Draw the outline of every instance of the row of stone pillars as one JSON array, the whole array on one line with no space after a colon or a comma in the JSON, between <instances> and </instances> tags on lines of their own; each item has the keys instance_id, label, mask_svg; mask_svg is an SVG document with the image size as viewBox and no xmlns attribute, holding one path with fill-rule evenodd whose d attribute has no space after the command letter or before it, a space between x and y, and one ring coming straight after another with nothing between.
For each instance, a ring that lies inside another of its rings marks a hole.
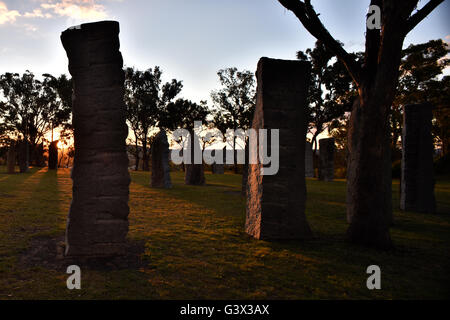
<instances>
[{"instance_id":1,"label":"row of stone pillars","mask_svg":"<svg viewBox=\"0 0 450 320\"><path fill-rule=\"evenodd\" d=\"M9 147L7 155L7 173L11 174L15 173L15 166L18 161L20 172L22 173L29 172L29 145L24 141L20 141L17 143L12 143ZM49 146L48 168L51 170L56 170L58 165L58 141L53 141ZM43 147L41 144L41 151L43 154ZM43 164L44 162L43 158L42 160Z\"/></svg>"},{"instance_id":2,"label":"row of stone pillars","mask_svg":"<svg viewBox=\"0 0 450 320\"><path fill-rule=\"evenodd\" d=\"M66 230L66 256L99 256L123 254L128 230L128 201L130 180L126 147L127 128L125 119L123 62L119 47L119 24L115 22L101 22L68 29L62 34L61 39L69 59L69 69L74 81L73 108L73 119L75 146L74 166L72 171L73 187L73 197ZM278 174L271 176L262 175L263 163L248 164L246 193L247 197L245 229L247 233L258 239L307 239L313 236L305 216L306 191L305 174L305 139L297 138L306 136L306 111L307 87L310 70L309 63L262 58L258 63L257 78L257 104L253 121L253 129L279 129L279 151L280 165ZM405 209L410 209L411 193L417 195L422 185L432 186L428 179L430 150L428 137L420 140L430 128L420 127L423 132L414 128L421 126L420 119L423 115L414 116L405 108L405 137L404 174L402 180L402 201ZM162 131L158 134L153 150L152 164L156 174L152 176L151 185L157 187L170 187L168 146L166 133ZM331 181L333 169L334 140L327 139L320 142L322 179ZM186 175L200 181L205 178L195 164L186 168ZM411 186L412 177L419 177L415 186ZM413 165L410 159L418 159ZM418 202L429 204L428 200ZM268 154L272 154L269 146Z\"/></svg>"},{"instance_id":3,"label":"row of stone pillars","mask_svg":"<svg viewBox=\"0 0 450 320\"><path fill-rule=\"evenodd\" d=\"M29 144L25 141L21 140L10 145L8 150L7 157L7 173L11 174L15 173L15 168L17 162L19 166L20 173L25 173L29 171Z\"/></svg>"},{"instance_id":4,"label":"row of stone pillars","mask_svg":"<svg viewBox=\"0 0 450 320\"><path fill-rule=\"evenodd\" d=\"M327 138L319 140L319 158L318 175L318 179L323 181L327 181L329 182L334 180L334 168L335 146L335 138ZM314 156L312 148L312 143L306 141L305 146L305 177L310 178L314 178L315 174L314 165Z\"/></svg>"}]
</instances>

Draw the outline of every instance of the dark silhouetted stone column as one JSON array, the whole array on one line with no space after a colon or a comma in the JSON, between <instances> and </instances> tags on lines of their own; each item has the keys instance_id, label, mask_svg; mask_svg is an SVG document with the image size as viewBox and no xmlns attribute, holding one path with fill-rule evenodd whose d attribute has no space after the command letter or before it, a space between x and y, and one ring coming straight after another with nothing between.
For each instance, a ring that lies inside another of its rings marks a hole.
<instances>
[{"instance_id":1,"label":"dark silhouetted stone column","mask_svg":"<svg viewBox=\"0 0 450 320\"><path fill-rule=\"evenodd\" d=\"M7 171L10 175L11 174L15 173L16 157L15 144L13 143L12 142L8 150L7 157Z\"/></svg>"},{"instance_id":2,"label":"dark silhouetted stone column","mask_svg":"<svg viewBox=\"0 0 450 320\"><path fill-rule=\"evenodd\" d=\"M307 142L305 144L305 177L312 178L314 177L314 168L313 157L312 144L313 143Z\"/></svg>"},{"instance_id":3,"label":"dark silhouetted stone column","mask_svg":"<svg viewBox=\"0 0 450 320\"><path fill-rule=\"evenodd\" d=\"M18 160L19 168L21 173L25 173L28 172L29 168L29 152L28 143L24 140L22 140L18 142Z\"/></svg>"},{"instance_id":4,"label":"dark silhouetted stone column","mask_svg":"<svg viewBox=\"0 0 450 320\"><path fill-rule=\"evenodd\" d=\"M326 181L333 181L334 177L334 164L335 142L335 138L328 138L319 140L319 180Z\"/></svg>"},{"instance_id":5,"label":"dark silhouetted stone column","mask_svg":"<svg viewBox=\"0 0 450 320\"><path fill-rule=\"evenodd\" d=\"M151 154L152 158L152 168L151 183L151 187L160 188L171 188L172 186L170 174L169 159L169 145L167 135L165 131L161 130L156 136L152 146Z\"/></svg>"},{"instance_id":6,"label":"dark silhouetted stone column","mask_svg":"<svg viewBox=\"0 0 450 320\"><path fill-rule=\"evenodd\" d=\"M49 153L48 168L51 170L56 170L58 165L58 141L54 141L50 144L49 149Z\"/></svg>"},{"instance_id":7,"label":"dark silhouetted stone column","mask_svg":"<svg viewBox=\"0 0 450 320\"><path fill-rule=\"evenodd\" d=\"M193 130L190 130L190 134L187 148L186 152L191 152L191 164L185 164L185 185L205 185L205 180L203 163L194 164L195 157L194 154L196 152L202 154L201 146L198 140L195 136ZM202 162L202 157L199 161Z\"/></svg>"},{"instance_id":8,"label":"dark silhouetted stone column","mask_svg":"<svg viewBox=\"0 0 450 320\"><path fill-rule=\"evenodd\" d=\"M405 105L404 110L403 143L402 162L401 201L401 210L429 213L434 213L436 209L434 190L433 153L433 142L431 133L432 123L432 106L428 104L417 104L413 105Z\"/></svg>"},{"instance_id":9,"label":"dark silhouetted stone column","mask_svg":"<svg viewBox=\"0 0 450 320\"><path fill-rule=\"evenodd\" d=\"M222 164L219 164L215 162L211 165L212 173L215 174L220 174L218 175L224 174L224 160ZM216 154L216 150L213 150L211 153L212 156L214 157ZM226 150L223 150L224 154Z\"/></svg>"},{"instance_id":10,"label":"dark silhouetted stone column","mask_svg":"<svg viewBox=\"0 0 450 320\"><path fill-rule=\"evenodd\" d=\"M107 256L125 253L125 243L128 230L128 218L129 210L128 203L130 178L128 170L128 160L125 141L128 131L123 97L124 93L124 81L123 62L119 47L119 26L117 22L108 21L86 24L62 32L61 39L69 59L69 70L74 80L73 109L73 121L75 145L74 165L72 170L73 188L73 198L70 209L66 233L66 256Z\"/></svg>"},{"instance_id":11,"label":"dark silhouetted stone column","mask_svg":"<svg viewBox=\"0 0 450 320\"><path fill-rule=\"evenodd\" d=\"M307 125L305 112L307 105L306 99L308 78L310 74L310 67L308 63L297 61L290 61L261 58L258 64L257 75L257 103L252 124L252 128L259 132L260 129L279 129L279 159L280 165L278 173L270 176L261 174L262 163L258 159L258 163L249 165L247 193L246 222L245 228L248 234L258 239L303 239L310 238L312 234L305 216L306 188L305 179L305 145ZM271 155L271 147L268 143L268 154ZM253 153L252 146L250 146L250 160Z\"/></svg>"}]
</instances>

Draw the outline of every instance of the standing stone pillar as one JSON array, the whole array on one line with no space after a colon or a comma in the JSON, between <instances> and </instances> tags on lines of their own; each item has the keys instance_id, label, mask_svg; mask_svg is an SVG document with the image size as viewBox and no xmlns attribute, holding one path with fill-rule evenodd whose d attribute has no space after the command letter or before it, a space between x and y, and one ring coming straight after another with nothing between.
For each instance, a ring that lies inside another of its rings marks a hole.
<instances>
[{"instance_id":1,"label":"standing stone pillar","mask_svg":"<svg viewBox=\"0 0 450 320\"><path fill-rule=\"evenodd\" d=\"M328 138L319 140L319 180L331 182L334 178L334 164L335 142L335 138Z\"/></svg>"},{"instance_id":2,"label":"standing stone pillar","mask_svg":"<svg viewBox=\"0 0 450 320\"><path fill-rule=\"evenodd\" d=\"M169 145L167 135L165 131L161 130L156 136L151 149L152 164L151 187L158 188L171 188L172 186L170 174L169 159Z\"/></svg>"},{"instance_id":3,"label":"standing stone pillar","mask_svg":"<svg viewBox=\"0 0 450 320\"><path fill-rule=\"evenodd\" d=\"M57 170L58 164L58 141L54 141L50 144L49 149L49 155L48 166L49 170Z\"/></svg>"},{"instance_id":4,"label":"standing stone pillar","mask_svg":"<svg viewBox=\"0 0 450 320\"><path fill-rule=\"evenodd\" d=\"M308 142L305 142L305 177L312 178L314 178L314 165L313 158L312 143Z\"/></svg>"},{"instance_id":5,"label":"standing stone pillar","mask_svg":"<svg viewBox=\"0 0 450 320\"><path fill-rule=\"evenodd\" d=\"M193 130L189 130L190 134L187 144L188 143L186 152L190 152L191 158L191 164L185 164L185 185L205 185L205 180L203 163L202 150L199 142ZM196 152L199 158L195 161L195 156Z\"/></svg>"},{"instance_id":6,"label":"standing stone pillar","mask_svg":"<svg viewBox=\"0 0 450 320\"><path fill-rule=\"evenodd\" d=\"M28 142L25 140L21 140L18 144L18 160L20 171L20 173L24 173L28 172L29 168L29 153Z\"/></svg>"},{"instance_id":7,"label":"standing stone pillar","mask_svg":"<svg viewBox=\"0 0 450 320\"><path fill-rule=\"evenodd\" d=\"M125 253L125 243L128 230L128 218L129 210L128 203L130 178L128 170L128 160L125 141L128 131L123 97L124 93L124 81L123 62L119 47L119 26L118 22L104 22L84 24L78 27L68 29L62 33L61 39L69 59L69 70L74 80L73 107L73 121L75 145L75 155L72 173L73 185L73 198L70 209L66 233L66 256L111 256Z\"/></svg>"},{"instance_id":8,"label":"standing stone pillar","mask_svg":"<svg viewBox=\"0 0 450 320\"><path fill-rule=\"evenodd\" d=\"M259 133L261 129L279 129L279 172L274 175L262 175L263 165L257 156L257 164L249 163L247 194L246 219L246 232L253 237L266 240L277 239L303 239L310 238L312 234L305 216L306 190L305 177L305 144L307 125L305 111L307 107L306 99L308 78L310 74L310 66L307 62L279 60L266 58L261 58L258 64L257 75L257 102L253 120L252 127ZM267 143L267 154L271 155L271 144ZM250 145L250 160L255 151ZM270 139L271 134L269 130L268 135Z\"/></svg>"},{"instance_id":9,"label":"standing stone pillar","mask_svg":"<svg viewBox=\"0 0 450 320\"><path fill-rule=\"evenodd\" d=\"M8 149L7 158L7 172L10 174L14 174L15 172L16 159L16 155L15 146L13 142Z\"/></svg>"},{"instance_id":10,"label":"standing stone pillar","mask_svg":"<svg viewBox=\"0 0 450 320\"><path fill-rule=\"evenodd\" d=\"M428 104L416 104L414 105L406 105L404 108L404 116L402 158L401 197L401 202L400 206L402 210L429 213L434 213L436 209L434 190L433 155L433 144L431 132L432 124L432 106Z\"/></svg>"},{"instance_id":11,"label":"standing stone pillar","mask_svg":"<svg viewBox=\"0 0 450 320\"><path fill-rule=\"evenodd\" d=\"M215 174L223 175L224 173L224 160L222 164L219 164L215 162L211 165L212 173ZM214 158L216 154L216 150L212 150L211 154ZM227 150L223 150L224 153Z\"/></svg>"}]
</instances>

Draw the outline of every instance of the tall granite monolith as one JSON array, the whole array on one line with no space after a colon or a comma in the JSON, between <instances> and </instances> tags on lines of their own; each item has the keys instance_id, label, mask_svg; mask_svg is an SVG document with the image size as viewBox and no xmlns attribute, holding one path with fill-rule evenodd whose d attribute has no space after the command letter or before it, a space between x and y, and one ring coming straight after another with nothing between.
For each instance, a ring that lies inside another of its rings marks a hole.
<instances>
[{"instance_id":1,"label":"tall granite monolith","mask_svg":"<svg viewBox=\"0 0 450 320\"><path fill-rule=\"evenodd\" d=\"M128 132L124 101L124 77L122 56L119 50L119 22L105 21L96 23L91 23L68 29L62 33L61 39L69 60L69 70L74 80L73 105L73 120L75 147L74 165L72 170L73 194L66 230L66 256L108 256L124 254L126 238L128 230L128 218L129 210L128 203L130 178L128 170L128 160L125 143Z\"/></svg>"},{"instance_id":2,"label":"tall granite monolith","mask_svg":"<svg viewBox=\"0 0 450 320\"><path fill-rule=\"evenodd\" d=\"M319 180L330 182L334 180L334 165L335 143L335 138L327 138L319 140Z\"/></svg>"},{"instance_id":3,"label":"tall granite monolith","mask_svg":"<svg viewBox=\"0 0 450 320\"><path fill-rule=\"evenodd\" d=\"M298 61L292 61L261 58L258 64L257 73L257 102L253 120L252 127L260 135L262 129L269 129L268 136L273 136L271 130L279 129L279 171L274 175L264 175L266 169L259 157L253 156L258 148L250 147L250 160L248 175L246 217L245 229L247 233L255 238L267 240L276 239L303 239L310 238L312 234L305 216L306 190L305 175L305 145L307 125L305 112L307 108L307 86L310 73L310 67L309 63ZM269 142L263 151L267 155L272 154L272 146ZM260 143L259 147L265 145Z\"/></svg>"},{"instance_id":4,"label":"tall granite monolith","mask_svg":"<svg viewBox=\"0 0 450 320\"><path fill-rule=\"evenodd\" d=\"M314 178L314 167L313 156L312 143L308 142L305 142L305 177L310 178Z\"/></svg>"},{"instance_id":5,"label":"tall granite monolith","mask_svg":"<svg viewBox=\"0 0 450 320\"><path fill-rule=\"evenodd\" d=\"M57 170L58 164L58 141L52 141L49 147L49 151L48 166L49 170Z\"/></svg>"},{"instance_id":6,"label":"tall granite monolith","mask_svg":"<svg viewBox=\"0 0 450 320\"><path fill-rule=\"evenodd\" d=\"M7 172L10 174L14 174L15 172L16 159L16 155L15 144L11 144L8 150L7 157Z\"/></svg>"},{"instance_id":7,"label":"tall granite monolith","mask_svg":"<svg viewBox=\"0 0 450 320\"><path fill-rule=\"evenodd\" d=\"M212 173L215 174L221 175L225 173L224 168L225 159L223 159L221 164L215 162L211 165ZM214 158L216 155L216 150L212 150L211 154ZM222 151L224 155L226 151L225 147Z\"/></svg>"},{"instance_id":8,"label":"tall granite monolith","mask_svg":"<svg viewBox=\"0 0 450 320\"><path fill-rule=\"evenodd\" d=\"M190 130L190 134L189 138L187 142L187 148L186 152L190 153L191 163L184 163L185 169L185 185L205 185L205 180L203 163L202 150L198 139L195 135L193 130Z\"/></svg>"},{"instance_id":9,"label":"tall granite monolith","mask_svg":"<svg viewBox=\"0 0 450 320\"><path fill-rule=\"evenodd\" d=\"M431 132L433 115L431 104L414 104L404 106L404 115L402 159L401 195L400 206L402 210L427 213L434 213L436 210L436 205L434 192L433 151L434 150Z\"/></svg>"},{"instance_id":10,"label":"tall granite monolith","mask_svg":"<svg viewBox=\"0 0 450 320\"><path fill-rule=\"evenodd\" d=\"M17 150L18 156L18 163L19 165L20 173L25 173L29 171L29 145L27 141L26 140L22 140L18 142Z\"/></svg>"},{"instance_id":11,"label":"tall granite monolith","mask_svg":"<svg viewBox=\"0 0 450 320\"><path fill-rule=\"evenodd\" d=\"M151 187L158 188L171 188L172 186L170 174L169 157L169 145L167 135L165 131L161 130L156 136L151 149L152 164Z\"/></svg>"}]
</instances>

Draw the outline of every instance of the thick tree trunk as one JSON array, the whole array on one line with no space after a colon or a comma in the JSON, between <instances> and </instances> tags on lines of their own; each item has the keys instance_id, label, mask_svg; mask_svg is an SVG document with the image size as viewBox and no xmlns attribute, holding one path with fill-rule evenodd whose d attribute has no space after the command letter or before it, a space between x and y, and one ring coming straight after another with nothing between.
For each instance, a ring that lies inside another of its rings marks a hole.
<instances>
[{"instance_id":1,"label":"thick tree trunk","mask_svg":"<svg viewBox=\"0 0 450 320\"><path fill-rule=\"evenodd\" d=\"M350 225L347 234L350 241L360 244L382 248L388 248L392 245L389 231L389 227L392 222L392 194L391 157L387 116L390 105L381 105L372 99L364 101L357 100L354 105L351 117L348 138L349 157L348 162L347 203L347 218Z\"/></svg>"}]
</instances>

